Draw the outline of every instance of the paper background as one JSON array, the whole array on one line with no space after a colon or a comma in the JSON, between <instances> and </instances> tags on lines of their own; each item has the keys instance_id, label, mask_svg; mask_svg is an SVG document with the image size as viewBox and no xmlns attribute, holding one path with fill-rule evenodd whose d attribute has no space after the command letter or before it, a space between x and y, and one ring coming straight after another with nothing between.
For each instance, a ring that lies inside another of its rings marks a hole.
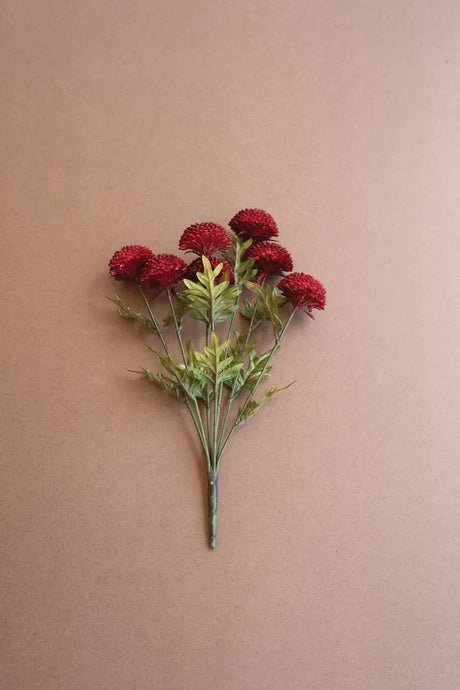
<instances>
[{"instance_id":1,"label":"paper background","mask_svg":"<svg viewBox=\"0 0 460 690\"><path fill-rule=\"evenodd\" d=\"M459 219L460 8L457 1L321 2L89 0L3 3L3 253L3 545L2 549L3 627L1 687L9 690L459 690L459 414ZM175 252L179 234L191 221L210 220L225 223L239 208L263 207L274 215L298 268L316 275L328 287L328 310L293 327L273 372L274 385L297 381L236 436L223 463L218 550L207 551L202 476L187 418L173 402L124 371L151 362L145 344L97 291L114 291L105 266L114 250L126 243L144 243L158 251Z\"/></svg>"}]
</instances>

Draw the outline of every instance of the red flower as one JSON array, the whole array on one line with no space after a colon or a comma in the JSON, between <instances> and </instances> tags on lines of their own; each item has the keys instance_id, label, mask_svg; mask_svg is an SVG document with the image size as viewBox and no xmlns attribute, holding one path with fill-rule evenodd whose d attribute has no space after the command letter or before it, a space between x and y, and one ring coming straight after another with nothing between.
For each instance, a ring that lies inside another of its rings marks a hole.
<instances>
[{"instance_id":1,"label":"red flower","mask_svg":"<svg viewBox=\"0 0 460 690\"><path fill-rule=\"evenodd\" d=\"M264 279L271 275L281 275L285 272L292 271L293 265L292 259L289 251L280 245L274 242L264 242L255 243L245 254L245 259L254 259L254 266L259 272L259 279Z\"/></svg>"},{"instance_id":2,"label":"red flower","mask_svg":"<svg viewBox=\"0 0 460 690\"><path fill-rule=\"evenodd\" d=\"M218 224L209 222L197 223L186 228L183 233L179 241L179 248L182 250L209 257L216 252L230 249L232 245L231 238L225 228Z\"/></svg>"},{"instance_id":3,"label":"red flower","mask_svg":"<svg viewBox=\"0 0 460 690\"><path fill-rule=\"evenodd\" d=\"M109 270L110 274L115 280L122 281L138 281L142 270L147 261L151 260L155 256L151 250L143 246L137 245L125 246L121 249L115 252L109 263Z\"/></svg>"},{"instance_id":4,"label":"red flower","mask_svg":"<svg viewBox=\"0 0 460 690\"><path fill-rule=\"evenodd\" d=\"M229 225L238 236L244 240L251 239L255 242L267 240L273 237L277 237L279 233L277 225L275 221L271 215L264 211L259 209L245 209L240 211L230 220Z\"/></svg>"},{"instance_id":5,"label":"red flower","mask_svg":"<svg viewBox=\"0 0 460 690\"><path fill-rule=\"evenodd\" d=\"M217 257L208 257L212 268L215 269L219 263L223 263L223 267L221 272L214 282L219 283L226 279L233 284L235 281L234 274L229 263ZM197 258L192 263L188 265L185 277L191 280L195 280L197 272L203 272L203 263L201 258Z\"/></svg>"},{"instance_id":6,"label":"red flower","mask_svg":"<svg viewBox=\"0 0 460 690\"><path fill-rule=\"evenodd\" d=\"M140 282L144 285L168 290L183 277L187 267L184 261L180 258L170 254L159 254L151 259L145 264L140 277Z\"/></svg>"},{"instance_id":7,"label":"red flower","mask_svg":"<svg viewBox=\"0 0 460 690\"><path fill-rule=\"evenodd\" d=\"M291 303L295 307L301 308L309 316L313 318L311 313L312 309L324 310L326 302L326 291L323 285L317 280L310 275L304 273L294 272L283 278L278 284L278 288Z\"/></svg>"}]
</instances>

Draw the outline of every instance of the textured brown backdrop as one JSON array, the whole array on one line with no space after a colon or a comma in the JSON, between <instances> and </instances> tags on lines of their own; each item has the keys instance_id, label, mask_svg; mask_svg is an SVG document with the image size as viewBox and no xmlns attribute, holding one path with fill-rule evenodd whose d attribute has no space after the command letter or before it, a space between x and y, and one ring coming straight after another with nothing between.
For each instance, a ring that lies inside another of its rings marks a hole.
<instances>
[{"instance_id":1,"label":"textured brown backdrop","mask_svg":"<svg viewBox=\"0 0 460 690\"><path fill-rule=\"evenodd\" d=\"M96 0L3 2L3 294L6 302L1 325L4 347L3 597L2 690L458 690L460 682L458 414L460 91L460 7L457 0L326 1ZM97 291L114 289L106 275L107 258L123 243L143 243L164 251L175 251L178 234L193 220L225 221L245 205L266 208L275 216L298 267L317 276L328 286L328 308L316 321L295 326L273 373L274 384L298 380L237 435L225 460L221 481L220 544L215 554L207 550L201 481L191 435L180 427L176 405L124 371L150 361L144 345Z\"/></svg>"}]
</instances>

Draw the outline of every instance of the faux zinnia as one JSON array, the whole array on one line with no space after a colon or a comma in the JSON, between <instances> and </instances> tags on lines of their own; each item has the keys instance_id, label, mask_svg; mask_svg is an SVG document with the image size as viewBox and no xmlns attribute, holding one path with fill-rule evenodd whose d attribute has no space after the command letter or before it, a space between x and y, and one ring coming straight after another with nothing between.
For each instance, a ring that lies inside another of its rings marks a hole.
<instances>
[{"instance_id":1,"label":"faux zinnia","mask_svg":"<svg viewBox=\"0 0 460 690\"><path fill-rule=\"evenodd\" d=\"M184 275L187 267L184 261L180 258L174 255L168 254L160 254L155 256L147 262L142 270L140 277L141 284L147 286L167 290L173 287Z\"/></svg>"},{"instance_id":2,"label":"faux zinnia","mask_svg":"<svg viewBox=\"0 0 460 690\"><path fill-rule=\"evenodd\" d=\"M289 273L276 284L261 279L268 276L276 277L292 269L292 258L285 248L267 239L278 235L277 224L266 211L247 209L236 214L230 223L233 233L216 224L200 223L189 227L182 235L179 248L193 252L203 251L188 267L180 257L169 254L154 255L149 249L135 245L123 247L109 261L110 275L117 280L136 282L145 307L142 312L127 306L117 294L111 298L123 318L141 324L158 341L151 350L155 358L153 368L143 366L138 372L143 378L174 397L187 408L200 446L207 476L209 546L214 550L217 542L218 484L222 457L235 432L247 424L275 394L292 384L271 388L261 395L257 392L271 374L272 362L289 327L301 309L311 316L312 310L325 308L325 289L319 281L306 273ZM258 349L257 330L263 324L272 328L273 341L269 348ZM156 313L157 302L164 297L171 311L161 324ZM167 335L172 332L177 341L179 358L170 346ZM191 320L203 324L202 333L188 329ZM225 260L213 255L225 251ZM190 333L198 336L195 342L190 340ZM232 237L232 246L228 247L228 237ZM175 458L171 454L169 462L174 464ZM261 460L251 456L251 463Z\"/></svg>"},{"instance_id":3,"label":"faux zinnia","mask_svg":"<svg viewBox=\"0 0 460 690\"><path fill-rule=\"evenodd\" d=\"M236 234L243 240L251 239L255 242L263 241L278 236L279 232L276 222L268 212L260 209L244 209L240 211L230 220L229 225Z\"/></svg>"},{"instance_id":4,"label":"faux zinnia","mask_svg":"<svg viewBox=\"0 0 460 690\"><path fill-rule=\"evenodd\" d=\"M154 253L146 247L139 245L128 245L115 252L109 262L109 268L110 274L115 280L122 281L138 281L141 272L146 263L154 257Z\"/></svg>"},{"instance_id":5,"label":"faux zinnia","mask_svg":"<svg viewBox=\"0 0 460 690\"><path fill-rule=\"evenodd\" d=\"M231 248L232 244L230 235L223 226L210 222L197 223L190 226L185 229L179 241L179 248L184 251L194 253L200 256L204 255L210 257L217 252L225 251Z\"/></svg>"},{"instance_id":6,"label":"faux zinnia","mask_svg":"<svg viewBox=\"0 0 460 690\"><path fill-rule=\"evenodd\" d=\"M324 310L326 302L326 291L323 285L316 279L310 275L303 273L295 272L286 276L279 282L278 287L281 292L291 303L296 308L300 308L310 316L313 309Z\"/></svg>"},{"instance_id":7,"label":"faux zinnia","mask_svg":"<svg viewBox=\"0 0 460 690\"><path fill-rule=\"evenodd\" d=\"M249 249L245 255L245 259L253 259L255 268L259 271L259 278L262 280L273 275L281 275L286 272L292 271L293 265L292 258L288 250L282 246L274 242L263 241L255 244Z\"/></svg>"}]
</instances>

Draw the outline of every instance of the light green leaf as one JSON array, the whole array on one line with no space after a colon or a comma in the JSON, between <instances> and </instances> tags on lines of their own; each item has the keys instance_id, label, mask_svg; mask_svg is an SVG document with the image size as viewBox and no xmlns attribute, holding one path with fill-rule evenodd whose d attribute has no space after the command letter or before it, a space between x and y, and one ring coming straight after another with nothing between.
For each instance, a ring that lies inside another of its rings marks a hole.
<instances>
[{"instance_id":1,"label":"light green leaf","mask_svg":"<svg viewBox=\"0 0 460 690\"><path fill-rule=\"evenodd\" d=\"M236 426L238 427L245 423L248 419L258 412L265 403L278 392L285 390L294 384L296 382L292 382L283 388L272 388L258 401L252 400L248 403L241 406L238 412Z\"/></svg>"},{"instance_id":2,"label":"light green leaf","mask_svg":"<svg viewBox=\"0 0 460 690\"><path fill-rule=\"evenodd\" d=\"M216 284L216 279L222 271L224 263L219 263L214 270L208 259L204 256L202 257L203 271L197 273L198 282L187 279L183 280L185 288L179 297L183 304L185 313L197 320L204 321L209 324L214 324L228 320L232 317L237 305L237 299L241 290L235 285L230 286L226 279Z\"/></svg>"},{"instance_id":3,"label":"light green leaf","mask_svg":"<svg viewBox=\"0 0 460 690\"><path fill-rule=\"evenodd\" d=\"M184 393L177 381L169 377L164 376L161 372L156 374L147 368L142 368L141 371L134 373L139 373L148 381L158 386L164 390L174 395L179 399L184 400Z\"/></svg>"},{"instance_id":4,"label":"light green leaf","mask_svg":"<svg viewBox=\"0 0 460 690\"><path fill-rule=\"evenodd\" d=\"M151 319L150 319L142 314L135 311L129 307L125 305L119 296L115 294L113 297L106 296L106 299L114 303L117 307L117 312L120 316L126 320L132 320L137 322L144 326L148 327L155 332L157 332L157 330Z\"/></svg>"},{"instance_id":5,"label":"light green leaf","mask_svg":"<svg viewBox=\"0 0 460 690\"><path fill-rule=\"evenodd\" d=\"M248 319L252 319L253 313L256 324L260 321L271 321L275 334L278 335L282 328L282 323L279 314L281 307L286 303L286 299L280 292L277 287L269 284L264 286L249 281L245 283L245 287L255 294L254 304L246 299L240 312L242 316Z\"/></svg>"},{"instance_id":6,"label":"light green leaf","mask_svg":"<svg viewBox=\"0 0 460 690\"><path fill-rule=\"evenodd\" d=\"M224 253L225 259L229 262L233 269L236 285L241 288L246 280L250 280L256 276L257 272L254 268L254 259L244 260L244 255L251 246L253 242L251 238L243 243L236 235L232 239L232 249Z\"/></svg>"}]
</instances>

